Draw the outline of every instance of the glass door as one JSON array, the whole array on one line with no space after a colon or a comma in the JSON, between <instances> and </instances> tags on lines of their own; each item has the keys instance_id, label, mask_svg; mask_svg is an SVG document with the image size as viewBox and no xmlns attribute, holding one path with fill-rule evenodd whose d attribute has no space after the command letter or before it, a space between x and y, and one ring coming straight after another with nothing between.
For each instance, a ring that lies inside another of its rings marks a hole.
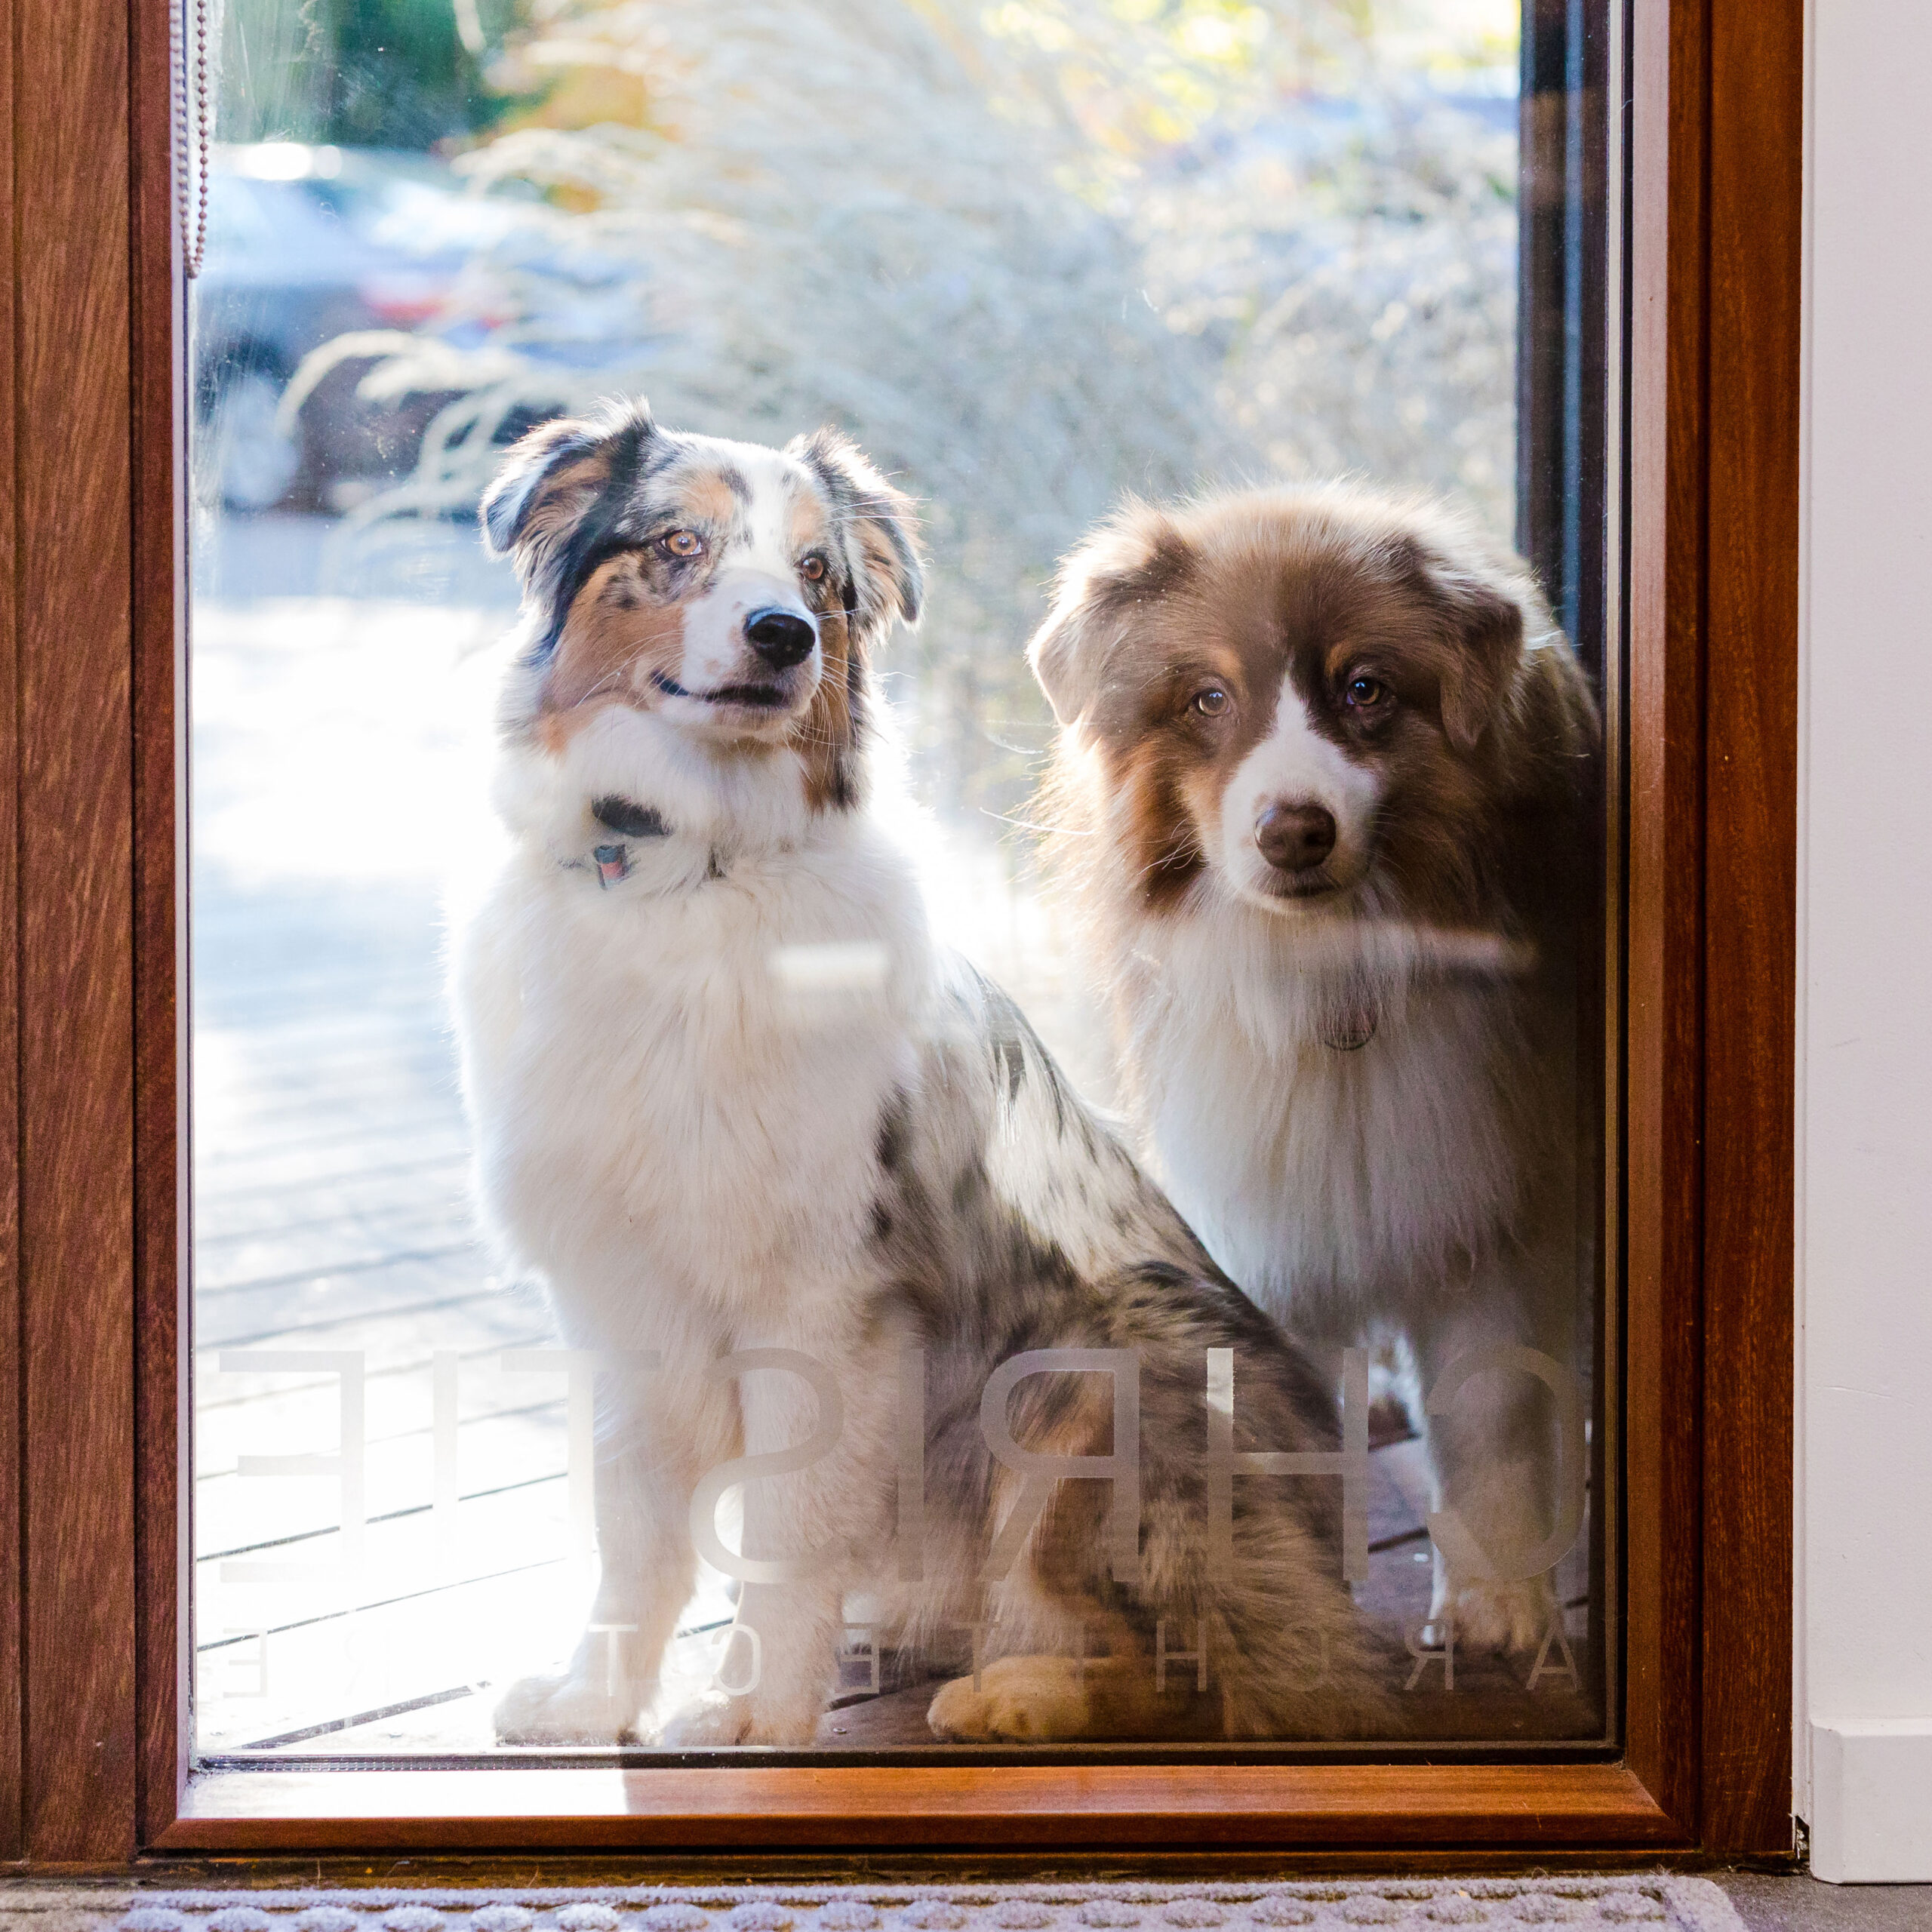
<instances>
[{"instance_id":1,"label":"glass door","mask_svg":"<svg viewBox=\"0 0 1932 1932\"><path fill-rule=\"evenodd\" d=\"M1609 8L1492 0L229 0L220 34L204 262L189 286L195 1752L207 1765L811 1755L1604 1754L1619 1737L1614 1134L1619 663Z\"/></svg>"}]
</instances>

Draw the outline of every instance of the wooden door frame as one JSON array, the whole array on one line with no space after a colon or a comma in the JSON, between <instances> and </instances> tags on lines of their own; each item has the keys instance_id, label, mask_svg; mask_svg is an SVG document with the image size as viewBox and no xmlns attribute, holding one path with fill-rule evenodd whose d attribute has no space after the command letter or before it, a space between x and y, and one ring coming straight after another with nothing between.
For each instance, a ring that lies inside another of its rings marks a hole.
<instances>
[{"instance_id":1,"label":"wooden door frame","mask_svg":"<svg viewBox=\"0 0 1932 1932\"><path fill-rule=\"evenodd\" d=\"M0 1563L18 1584L0 1601L0 1856L38 1870L183 1853L668 1847L1460 1850L1780 1857L1790 1852L1792 1263L1798 343L1803 14L1800 0L1634 0L1630 72L1626 1120L1626 1755L1621 1764L887 1768L229 1774L212 1793L186 1789L184 1351L180 807L183 743L176 473L183 356L174 293L166 0L17 0L0 54L0 218L11 270L0 319Z\"/></svg>"}]
</instances>

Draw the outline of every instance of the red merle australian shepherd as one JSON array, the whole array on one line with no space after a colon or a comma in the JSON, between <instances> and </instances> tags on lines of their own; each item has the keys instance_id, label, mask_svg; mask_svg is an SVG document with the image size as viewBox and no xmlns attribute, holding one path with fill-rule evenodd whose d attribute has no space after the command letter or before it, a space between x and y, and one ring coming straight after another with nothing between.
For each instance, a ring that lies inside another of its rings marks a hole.
<instances>
[{"instance_id":1,"label":"red merle australian shepherd","mask_svg":"<svg viewBox=\"0 0 1932 1932\"><path fill-rule=\"evenodd\" d=\"M1591 872L1584 810L1598 734L1585 679L1526 568L1444 508L1337 488L1233 493L1171 509L1131 506L1071 557L1031 658L1062 728L1048 817L1113 1000L1134 1109L1169 1195L1231 1275L1317 1354L1372 1340L1395 1343L1410 1372L1435 1482L1434 1620L1441 1635L1487 1647L1537 1644L1554 1611L1546 1573L1577 1534L1583 1497L1582 1401L1571 1371L1581 1344L1574 1071L1576 882Z\"/></svg>"}]
</instances>

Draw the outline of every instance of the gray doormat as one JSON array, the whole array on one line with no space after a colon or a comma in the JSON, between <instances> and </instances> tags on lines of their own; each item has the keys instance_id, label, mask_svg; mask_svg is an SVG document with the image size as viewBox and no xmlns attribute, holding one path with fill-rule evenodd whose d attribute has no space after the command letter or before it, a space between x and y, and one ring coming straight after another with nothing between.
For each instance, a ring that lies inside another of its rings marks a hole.
<instances>
[{"instance_id":1,"label":"gray doormat","mask_svg":"<svg viewBox=\"0 0 1932 1932\"><path fill-rule=\"evenodd\" d=\"M1269 1932L1292 1927L1330 1932L1365 1926L1403 1926L1421 1932L1438 1925L1657 1928L1658 1932L1744 1932L1723 1892L1705 1879L1649 1872L1637 1875L1171 1884L1025 1883L894 1887L888 1884L712 1887L611 1887L169 1891L91 1886L0 1885L0 1932Z\"/></svg>"}]
</instances>

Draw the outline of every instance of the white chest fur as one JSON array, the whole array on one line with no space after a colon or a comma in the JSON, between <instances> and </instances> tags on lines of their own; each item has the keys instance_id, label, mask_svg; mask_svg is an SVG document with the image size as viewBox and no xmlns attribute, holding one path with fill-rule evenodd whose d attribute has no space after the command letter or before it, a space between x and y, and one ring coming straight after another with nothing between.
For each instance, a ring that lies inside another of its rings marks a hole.
<instances>
[{"instance_id":1,"label":"white chest fur","mask_svg":"<svg viewBox=\"0 0 1932 1932\"><path fill-rule=\"evenodd\" d=\"M641 1346L692 1323L719 1335L771 1333L781 1303L795 1318L814 1286L848 1294L878 1188L875 1150L881 1109L912 1072L914 1021L930 972L922 916L904 869L858 825L842 824L817 843L731 860L717 878L669 848L650 851L616 891L529 851L513 860L460 946L457 995L485 1208L516 1257L544 1275L568 1337L580 1345Z\"/></svg>"},{"instance_id":2,"label":"white chest fur","mask_svg":"<svg viewBox=\"0 0 1932 1932\"><path fill-rule=\"evenodd\" d=\"M1156 1163L1174 1200L1225 1268L1276 1315L1311 1334L1354 1331L1364 1306L1387 1310L1493 1244L1516 1211L1523 1186L1521 1132L1531 1081L1509 989L1491 982L1420 977L1383 961L1374 972L1318 942L1298 955L1270 922L1238 912L1155 936L1137 952L1126 990L1131 1047ZM1376 1018L1374 1036L1355 1051L1336 1047L1337 1017L1364 1001Z\"/></svg>"}]
</instances>

